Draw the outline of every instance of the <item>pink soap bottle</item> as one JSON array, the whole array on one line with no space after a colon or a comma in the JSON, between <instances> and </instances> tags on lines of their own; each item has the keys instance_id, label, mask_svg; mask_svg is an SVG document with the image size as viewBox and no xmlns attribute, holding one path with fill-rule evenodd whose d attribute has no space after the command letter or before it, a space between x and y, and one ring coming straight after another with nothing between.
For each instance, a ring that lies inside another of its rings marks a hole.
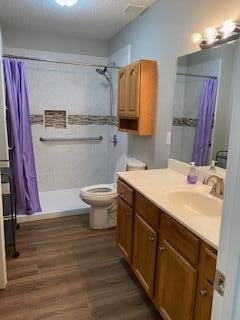
<instances>
[{"instance_id":1,"label":"pink soap bottle","mask_svg":"<svg viewBox=\"0 0 240 320\"><path fill-rule=\"evenodd\" d=\"M189 184L196 184L198 180L197 172L196 171L195 162L190 162L191 166L189 172L187 176L187 180Z\"/></svg>"}]
</instances>

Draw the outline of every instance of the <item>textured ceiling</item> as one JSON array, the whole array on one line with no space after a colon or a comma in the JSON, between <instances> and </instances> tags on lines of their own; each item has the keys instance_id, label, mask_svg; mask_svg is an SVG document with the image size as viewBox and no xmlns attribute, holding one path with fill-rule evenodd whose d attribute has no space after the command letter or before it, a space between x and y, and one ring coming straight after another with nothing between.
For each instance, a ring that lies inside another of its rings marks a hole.
<instances>
[{"instance_id":1,"label":"textured ceiling","mask_svg":"<svg viewBox=\"0 0 240 320\"><path fill-rule=\"evenodd\" d=\"M134 3L140 5L150 6L158 0L80 0L75 6L67 8L61 7L53 0L0 0L0 19L3 26L8 27L30 30L55 33L83 38L108 40L128 23L136 17L129 13L123 13L122 11L128 3Z\"/></svg>"}]
</instances>

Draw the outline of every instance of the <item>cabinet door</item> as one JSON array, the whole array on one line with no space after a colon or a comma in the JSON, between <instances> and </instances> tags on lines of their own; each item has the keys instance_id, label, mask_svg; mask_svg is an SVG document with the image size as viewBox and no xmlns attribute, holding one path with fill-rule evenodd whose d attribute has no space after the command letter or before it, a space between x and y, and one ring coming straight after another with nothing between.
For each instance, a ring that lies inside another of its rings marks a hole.
<instances>
[{"instance_id":1,"label":"cabinet door","mask_svg":"<svg viewBox=\"0 0 240 320\"><path fill-rule=\"evenodd\" d=\"M213 287L206 279L202 277L203 278L200 277L198 281L198 287L196 297L196 303L194 320L210 320L211 318L211 314L213 295Z\"/></svg>"},{"instance_id":2,"label":"cabinet door","mask_svg":"<svg viewBox=\"0 0 240 320\"><path fill-rule=\"evenodd\" d=\"M127 66L126 68L122 68L119 70L118 77L118 115L121 116L127 116L127 112L129 100L129 84L128 86L129 80L129 70Z\"/></svg>"},{"instance_id":3,"label":"cabinet door","mask_svg":"<svg viewBox=\"0 0 240 320\"><path fill-rule=\"evenodd\" d=\"M151 297L153 294L153 288L155 272L156 253L157 247L157 234L142 218L136 214L135 216L134 229L134 238L133 261L133 269L142 284L147 292Z\"/></svg>"},{"instance_id":4,"label":"cabinet door","mask_svg":"<svg viewBox=\"0 0 240 320\"><path fill-rule=\"evenodd\" d=\"M128 83L129 91L129 102L127 108L127 116L136 118L139 117L139 113L140 95L140 75L141 65L139 61L138 63L132 64L129 67L129 85Z\"/></svg>"},{"instance_id":5,"label":"cabinet door","mask_svg":"<svg viewBox=\"0 0 240 320\"><path fill-rule=\"evenodd\" d=\"M192 320L193 318L195 295L197 271L164 239L159 249L158 261L156 273L157 281L156 279L155 302L157 307L165 319L172 320Z\"/></svg>"},{"instance_id":6,"label":"cabinet door","mask_svg":"<svg viewBox=\"0 0 240 320\"><path fill-rule=\"evenodd\" d=\"M122 251L127 261L131 264L132 260L132 253L133 231L133 213L132 208L119 198L118 200L117 219L117 241L118 245Z\"/></svg>"}]
</instances>

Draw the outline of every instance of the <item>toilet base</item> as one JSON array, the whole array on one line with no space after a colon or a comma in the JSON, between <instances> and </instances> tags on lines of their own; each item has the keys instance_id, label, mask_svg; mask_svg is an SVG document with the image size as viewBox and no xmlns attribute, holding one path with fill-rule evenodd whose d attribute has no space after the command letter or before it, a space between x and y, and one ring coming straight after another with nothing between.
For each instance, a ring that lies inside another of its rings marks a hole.
<instances>
[{"instance_id":1,"label":"toilet base","mask_svg":"<svg viewBox=\"0 0 240 320\"><path fill-rule=\"evenodd\" d=\"M99 208L95 207L94 209L92 206L89 216L89 227L93 229L104 229L116 227L117 223L117 205L115 204L109 208Z\"/></svg>"}]
</instances>

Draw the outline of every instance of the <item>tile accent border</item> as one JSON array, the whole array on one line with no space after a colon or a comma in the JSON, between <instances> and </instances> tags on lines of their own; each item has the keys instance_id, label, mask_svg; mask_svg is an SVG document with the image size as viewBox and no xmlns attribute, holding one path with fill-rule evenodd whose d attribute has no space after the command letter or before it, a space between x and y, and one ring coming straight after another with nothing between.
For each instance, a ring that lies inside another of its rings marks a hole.
<instances>
[{"instance_id":1,"label":"tile accent border","mask_svg":"<svg viewBox=\"0 0 240 320\"><path fill-rule=\"evenodd\" d=\"M174 118L173 121L173 126L177 126L192 127L197 127L198 119L190 118Z\"/></svg>"},{"instance_id":2,"label":"tile accent border","mask_svg":"<svg viewBox=\"0 0 240 320\"><path fill-rule=\"evenodd\" d=\"M113 116L112 123L109 115L76 115L72 114L68 115L66 120L64 123L64 118L62 112L66 112L67 111L49 110L45 110L45 125L46 129L47 127L62 128L66 128L66 124L69 125L109 125L118 126L118 118L115 116ZM42 115L33 114L30 116L31 120L31 124L33 125L37 124L42 125L44 125L44 116ZM46 114L47 111L48 114Z\"/></svg>"},{"instance_id":3,"label":"tile accent border","mask_svg":"<svg viewBox=\"0 0 240 320\"><path fill-rule=\"evenodd\" d=\"M110 116L89 115L69 115L68 118L68 124L71 125L92 125L90 124L98 125L102 125L111 124L111 121ZM117 121L117 117L113 117L113 124L116 125L117 125L118 119Z\"/></svg>"},{"instance_id":4,"label":"tile accent border","mask_svg":"<svg viewBox=\"0 0 240 320\"><path fill-rule=\"evenodd\" d=\"M66 129L67 125L67 114L65 110L44 110L45 124L45 128L52 127L53 127L56 129Z\"/></svg>"},{"instance_id":5,"label":"tile accent border","mask_svg":"<svg viewBox=\"0 0 240 320\"><path fill-rule=\"evenodd\" d=\"M39 125L43 125L44 123L43 119L43 115L37 114L32 114L34 115L30 115L30 120L32 125L38 124Z\"/></svg>"}]
</instances>

